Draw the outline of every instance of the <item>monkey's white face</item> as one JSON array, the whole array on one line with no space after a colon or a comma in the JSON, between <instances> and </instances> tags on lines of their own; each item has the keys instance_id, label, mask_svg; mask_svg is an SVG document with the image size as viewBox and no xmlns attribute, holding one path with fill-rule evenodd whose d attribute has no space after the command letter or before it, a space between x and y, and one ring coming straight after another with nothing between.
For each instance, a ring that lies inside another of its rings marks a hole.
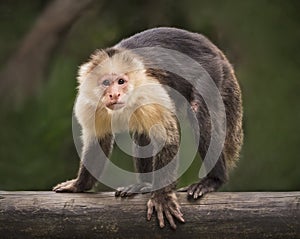
<instances>
[{"instance_id":1,"label":"monkey's white face","mask_svg":"<svg viewBox=\"0 0 300 239\"><path fill-rule=\"evenodd\" d=\"M104 105L111 110L115 110L123 108L126 105L130 86L128 76L125 74L118 75L116 74L107 74L103 76L97 81L97 86L102 88L103 90L102 101L103 105Z\"/></svg>"},{"instance_id":2,"label":"monkey's white face","mask_svg":"<svg viewBox=\"0 0 300 239\"><path fill-rule=\"evenodd\" d=\"M100 51L95 55L93 55L91 61L81 66L78 79L80 84L79 87L79 93L84 96L88 102L94 105L97 105L97 108L105 108L109 111L114 111L128 106L127 102L132 90L136 87L141 84L145 77L143 64L137 59L127 53L122 52L110 57L104 51Z\"/></svg>"}]
</instances>

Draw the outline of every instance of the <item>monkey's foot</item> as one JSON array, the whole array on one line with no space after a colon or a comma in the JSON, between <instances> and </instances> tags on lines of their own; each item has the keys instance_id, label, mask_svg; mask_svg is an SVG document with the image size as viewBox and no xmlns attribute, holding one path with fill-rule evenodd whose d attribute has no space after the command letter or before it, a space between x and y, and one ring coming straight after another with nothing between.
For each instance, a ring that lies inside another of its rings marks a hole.
<instances>
[{"instance_id":1,"label":"monkey's foot","mask_svg":"<svg viewBox=\"0 0 300 239\"><path fill-rule=\"evenodd\" d=\"M201 182L196 183L184 188L179 189L178 191L181 192L187 192L188 197L190 198L194 198L195 200L201 197L207 193L215 191L222 185L222 182L220 180L216 179L209 178L205 178L200 181Z\"/></svg>"},{"instance_id":2,"label":"monkey's foot","mask_svg":"<svg viewBox=\"0 0 300 239\"><path fill-rule=\"evenodd\" d=\"M118 197L118 196L125 197L133 196L133 195L141 193L146 193L151 192L152 188L152 186L150 183L142 182L144 183L139 183L130 185L126 187L121 187L116 189L118 190L115 192L115 196Z\"/></svg>"},{"instance_id":3,"label":"monkey's foot","mask_svg":"<svg viewBox=\"0 0 300 239\"><path fill-rule=\"evenodd\" d=\"M181 222L185 222L183 216L182 212L180 210L180 206L177 199L176 195L174 192L166 193L157 193L155 192L149 200L147 204L147 220L150 220L153 213L153 209L155 209L157 213L158 223L159 221L159 225L162 229L165 225L164 220L164 214L167 219L168 223L169 222L172 229L176 229L176 225L174 221L174 217Z\"/></svg>"},{"instance_id":4,"label":"monkey's foot","mask_svg":"<svg viewBox=\"0 0 300 239\"><path fill-rule=\"evenodd\" d=\"M77 181L76 179L72 179L74 180L70 180L59 184L54 187L53 186L53 191L58 192L82 192L83 190L81 189L76 185Z\"/></svg>"}]
</instances>

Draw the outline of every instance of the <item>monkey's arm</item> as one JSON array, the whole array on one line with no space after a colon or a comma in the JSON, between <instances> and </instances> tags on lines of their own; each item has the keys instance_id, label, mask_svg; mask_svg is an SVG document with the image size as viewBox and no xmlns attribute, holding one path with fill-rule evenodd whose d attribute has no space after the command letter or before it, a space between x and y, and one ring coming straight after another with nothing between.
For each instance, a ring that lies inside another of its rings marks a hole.
<instances>
[{"instance_id":1,"label":"monkey's arm","mask_svg":"<svg viewBox=\"0 0 300 239\"><path fill-rule=\"evenodd\" d=\"M107 157L111 154L112 142L113 138L112 135L108 135L98 140L95 138L85 142L82 156L82 160L81 160L77 178L59 184L52 189L56 192L81 192L89 190L93 187L97 180L96 178L100 176L103 171L105 165L104 165L106 161L105 156Z\"/></svg>"},{"instance_id":2,"label":"monkey's arm","mask_svg":"<svg viewBox=\"0 0 300 239\"><path fill-rule=\"evenodd\" d=\"M153 176L153 189L158 189L155 191L153 191L150 199L147 204L148 209L147 214L147 219L150 220L153 213L153 209L155 209L157 213L157 217L159 222L160 227L164 227L164 214L173 229L177 228L173 217L177 218L179 221L184 222L183 215L180 210L180 207L174 190L176 186L177 166L178 160L177 156L179 147L179 136L177 128L174 124L171 128L166 128L167 140L164 146L160 152L155 156L153 168L154 169Z\"/></svg>"},{"instance_id":3,"label":"monkey's arm","mask_svg":"<svg viewBox=\"0 0 300 239\"><path fill-rule=\"evenodd\" d=\"M153 160L152 156L153 152L153 146L149 137L145 134L134 133L134 142L133 151L135 152L135 156L133 157L135 166L136 172L140 173L138 179L138 183L123 187L118 188L114 196L128 197L138 193L146 193L152 191L152 182Z\"/></svg>"}]
</instances>

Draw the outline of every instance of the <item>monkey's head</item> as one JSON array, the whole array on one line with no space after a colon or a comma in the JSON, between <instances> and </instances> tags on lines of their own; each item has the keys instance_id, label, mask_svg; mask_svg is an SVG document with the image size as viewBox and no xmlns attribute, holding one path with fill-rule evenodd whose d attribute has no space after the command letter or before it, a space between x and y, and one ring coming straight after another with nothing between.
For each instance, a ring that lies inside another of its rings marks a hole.
<instances>
[{"instance_id":1,"label":"monkey's head","mask_svg":"<svg viewBox=\"0 0 300 239\"><path fill-rule=\"evenodd\" d=\"M130 120L129 124L132 131L145 132L149 132L153 125L165 121L165 118L171 117L172 112L174 112L174 105L165 88L160 84L158 79L148 75L142 59L131 51L127 50L110 48L110 49L96 51L91 57L89 61L80 67L78 79L79 83L79 93L75 107L75 113L81 125L85 125L85 130L89 124L91 132L94 129L93 124L93 115L95 116L97 132L97 136L104 135L111 127L111 116L118 120L116 124L118 128L113 130L122 131L125 124Z\"/></svg>"},{"instance_id":2,"label":"monkey's head","mask_svg":"<svg viewBox=\"0 0 300 239\"><path fill-rule=\"evenodd\" d=\"M146 70L141 60L137 56L130 52L118 49L112 49L101 50L97 50L91 57L89 61L80 67L78 79L79 83L79 90L80 94L83 94L85 99L94 105L97 105L97 108L105 108L109 111L114 111L125 107L129 107L138 100L136 97L144 97L153 94L153 92L148 93L143 90L143 94L137 95L132 99L133 90L140 86L147 84L156 83L158 82L152 81L145 74Z\"/></svg>"}]
</instances>

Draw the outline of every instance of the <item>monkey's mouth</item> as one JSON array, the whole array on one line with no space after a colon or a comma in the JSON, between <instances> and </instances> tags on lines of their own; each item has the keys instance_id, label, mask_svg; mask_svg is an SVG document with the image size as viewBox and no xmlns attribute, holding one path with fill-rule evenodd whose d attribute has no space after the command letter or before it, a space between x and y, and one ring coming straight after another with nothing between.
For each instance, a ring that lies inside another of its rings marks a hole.
<instances>
[{"instance_id":1,"label":"monkey's mouth","mask_svg":"<svg viewBox=\"0 0 300 239\"><path fill-rule=\"evenodd\" d=\"M115 103L110 103L106 105L107 107L108 108L112 110L115 110L123 108L125 105L125 103L121 102L113 102Z\"/></svg>"}]
</instances>

